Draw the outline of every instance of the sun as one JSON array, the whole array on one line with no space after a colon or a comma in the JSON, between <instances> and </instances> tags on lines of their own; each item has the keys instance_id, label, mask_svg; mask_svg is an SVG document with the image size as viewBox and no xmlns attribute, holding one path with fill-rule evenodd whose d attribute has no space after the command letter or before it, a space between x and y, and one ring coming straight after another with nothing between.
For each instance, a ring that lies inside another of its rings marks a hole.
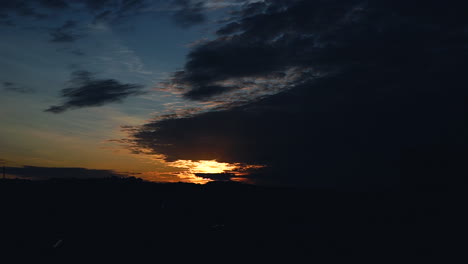
<instances>
[{"instance_id":1,"label":"sun","mask_svg":"<svg viewBox=\"0 0 468 264\"><path fill-rule=\"evenodd\" d=\"M186 182L199 184L203 184L214 181L214 180L209 177L204 177L197 174L218 174L227 173L232 176L231 181L237 181L248 182L247 176L250 170L260 169L265 167L265 165L252 165L240 163L235 163L219 162L216 160L178 160L173 162L164 162L164 164L174 168L178 168L180 170L169 172L147 172L142 174L147 180L157 182Z\"/></svg>"},{"instance_id":2,"label":"sun","mask_svg":"<svg viewBox=\"0 0 468 264\"><path fill-rule=\"evenodd\" d=\"M181 168L187 168L193 173L222 173L227 171L231 171L239 167L237 164L225 163L214 160L201 160L197 161L187 160L179 160L170 163L170 166Z\"/></svg>"}]
</instances>

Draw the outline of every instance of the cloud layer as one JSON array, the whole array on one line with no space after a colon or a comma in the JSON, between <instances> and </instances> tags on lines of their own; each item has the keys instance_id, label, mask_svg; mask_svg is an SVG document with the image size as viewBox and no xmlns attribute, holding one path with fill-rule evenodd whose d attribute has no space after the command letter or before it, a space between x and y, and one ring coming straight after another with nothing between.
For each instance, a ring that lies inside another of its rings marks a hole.
<instances>
[{"instance_id":1,"label":"cloud layer","mask_svg":"<svg viewBox=\"0 0 468 264\"><path fill-rule=\"evenodd\" d=\"M69 168L47 167L24 166L22 167L6 167L5 170L8 175L13 175L20 178L25 178L37 180L47 179L54 178L97 178L120 177L125 176L125 175L109 170L102 170L79 168Z\"/></svg>"},{"instance_id":2,"label":"cloud layer","mask_svg":"<svg viewBox=\"0 0 468 264\"><path fill-rule=\"evenodd\" d=\"M46 112L57 113L61 113L70 109L98 106L114 102L120 102L128 96L139 95L143 93L142 90L143 86L135 84L123 84L116 80L112 79L96 79L93 74L87 71L76 71L72 73L72 77L70 81L70 87L61 90L61 97L64 98L64 104L53 106L45 110Z\"/></svg>"},{"instance_id":3,"label":"cloud layer","mask_svg":"<svg viewBox=\"0 0 468 264\"><path fill-rule=\"evenodd\" d=\"M467 157L466 146L465 99L468 95L463 70L467 68L468 55L466 51L468 19L461 10L467 10L464 3L443 4L439 1L347 1L343 0L325 1L271 1L247 4L230 18L230 22L218 30L219 37L194 47L188 56L184 69L176 73L167 86L178 92L183 92L186 99L209 102L242 90L263 89L262 83L269 79L279 90L240 106L186 117L160 119L140 127L133 135L134 145L166 155L168 161L183 160L216 159L223 162L269 165L261 172L249 176L258 182L316 186L392 186L400 184L434 184L460 181L461 172L466 171L462 161ZM246 79L254 83L253 87L247 88ZM294 78L287 77L287 72L293 72Z\"/></svg>"}]
</instances>

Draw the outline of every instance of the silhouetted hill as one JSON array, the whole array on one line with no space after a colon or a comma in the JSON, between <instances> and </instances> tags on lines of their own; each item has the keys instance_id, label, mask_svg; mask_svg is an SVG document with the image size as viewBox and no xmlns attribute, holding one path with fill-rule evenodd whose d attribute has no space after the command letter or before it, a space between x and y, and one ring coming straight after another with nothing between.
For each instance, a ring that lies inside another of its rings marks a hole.
<instances>
[{"instance_id":1,"label":"silhouetted hill","mask_svg":"<svg viewBox=\"0 0 468 264\"><path fill-rule=\"evenodd\" d=\"M94 259L102 256L106 261L117 260L127 257L131 260L145 259L155 262L167 263L168 259L175 261L215 260L223 263L229 260L248 261L269 261L279 259L294 262L339 262L357 260L369 260L378 263L413 259L418 262L436 257L448 258L461 249L461 244L454 243L455 239L462 235L462 194L430 190L421 191L363 192L337 192L333 191L262 187L229 182L215 182L204 185L182 183L162 184L144 182L135 178L111 178L107 179L53 179L48 181L0 180L2 234L0 247L4 253L11 253L17 257L46 255L66 262L71 258Z\"/></svg>"}]
</instances>

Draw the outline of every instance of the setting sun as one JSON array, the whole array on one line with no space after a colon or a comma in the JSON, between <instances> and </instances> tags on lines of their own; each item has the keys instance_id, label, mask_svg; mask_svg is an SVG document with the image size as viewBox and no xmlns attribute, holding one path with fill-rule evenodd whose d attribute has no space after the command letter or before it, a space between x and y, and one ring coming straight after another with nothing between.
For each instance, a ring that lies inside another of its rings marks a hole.
<instances>
[{"instance_id":1,"label":"setting sun","mask_svg":"<svg viewBox=\"0 0 468 264\"><path fill-rule=\"evenodd\" d=\"M266 167L263 165L252 165L240 163L231 163L219 162L216 160L200 160L196 161L190 160L179 160L172 162L161 161L166 165L173 168L175 170L163 172L154 171L141 173L139 177L146 180L154 182L184 182L200 184L204 184L216 180L209 175L226 174L222 176L232 175L229 176L231 181L249 182L245 177L252 170L260 169ZM158 156L158 160L160 160Z\"/></svg>"},{"instance_id":2,"label":"setting sun","mask_svg":"<svg viewBox=\"0 0 468 264\"><path fill-rule=\"evenodd\" d=\"M198 161L186 160L177 160L177 161L169 163L170 166L181 168L187 168L192 173L221 173L233 170L239 167L239 164L234 164L218 162L215 160L202 160Z\"/></svg>"}]
</instances>

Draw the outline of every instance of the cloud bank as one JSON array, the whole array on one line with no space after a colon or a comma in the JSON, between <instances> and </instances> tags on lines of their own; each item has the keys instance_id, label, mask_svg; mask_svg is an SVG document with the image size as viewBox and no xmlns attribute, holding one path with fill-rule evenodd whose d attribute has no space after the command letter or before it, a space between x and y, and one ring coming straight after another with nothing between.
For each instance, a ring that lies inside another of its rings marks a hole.
<instances>
[{"instance_id":1,"label":"cloud bank","mask_svg":"<svg viewBox=\"0 0 468 264\"><path fill-rule=\"evenodd\" d=\"M166 156L167 160L216 160L223 162L267 165L267 169L247 176L259 183L311 186L337 186L374 188L381 186L440 184L460 182L466 169L462 161L467 158L466 124L465 120L467 91L464 69L468 68L468 54L466 48L468 19L463 12L467 8L464 2L443 3L439 1L410 1L397 0L365 1L359 0L307 1L295 0L289 1L272 0L244 5L217 31L218 37L193 47L182 71L176 72L165 87L184 95L187 100L210 102L228 97L239 91L251 92L263 89L265 80L270 81L271 93L258 97L252 96L250 102L220 110L180 117L157 119L136 129L132 135L133 144Z\"/></svg>"},{"instance_id":2,"label":"cloud bank","mask_svg":"<svg viewBox=\"0 0 468 264\"><path fill-rule=\"evenodd\" d=\"M5 170L8 175L13 175L20 178L26 178L30 179L39 180L55 178L79 178L83 179L90 178L97 178L120 177L127 176L110 170L102 170L79 168L69 168L47 167L25 166L22 167L5 167Z\"/></svg>"}]
</instances>

